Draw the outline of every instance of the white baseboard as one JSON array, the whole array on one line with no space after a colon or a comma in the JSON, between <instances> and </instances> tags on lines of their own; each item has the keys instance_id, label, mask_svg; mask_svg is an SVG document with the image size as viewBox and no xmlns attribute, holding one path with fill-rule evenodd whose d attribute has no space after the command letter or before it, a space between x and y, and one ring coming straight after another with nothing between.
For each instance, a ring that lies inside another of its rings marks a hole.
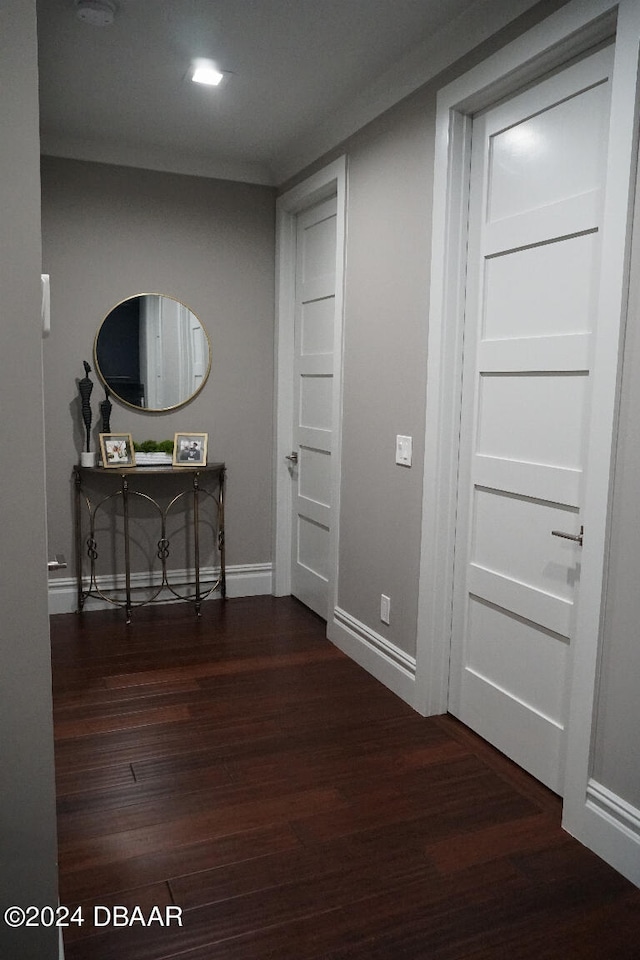
<instances>
[{"instance_id":1,"label":"white baseboard","mask_svg":"<svg viewBox=\"0 0 640 960\"><path fill-rule=\"evenodd\" d=\"M564 828L633 883L640 888L640 810L629 803L595 780L590 779L587 788L587 798L577 823L563 823Z\"/></svg>"},{"instance_id":2,"label":"white baseboard","mask_svg":"<svg viewBox=\"0 0 640 960\"><path fill-rule=\"evenodd\" d=\"M365 669L407 703L415 709L416 687L415 681L416 667L416 659L403 651L391 642L337 606L328 625L327 636L336 646Z\"/></svg>"},{"instance_id":3,"label":"white baseboard","mask_svg":"<svg viewBox=\"0 0 640 960\"><path fill-rule=\"evenodd\" d=\"M270 595L272 591L272 563L226 566L226 587L227 597L232 598L263 595ZM49 580L49 614L69 613L77 611L77 585L74 576ZM160 581L159 574L150 575L148 572L131 574L131 589L157 587ZM115 590L124 591L124 576L120 575L116 577L106 576L98 577L98 587L108 595ZM193 577L191 571L175 570L170 573L171 584L181 591L188 584L193 584ZM114 608L112 604L98 597L90 597L85 600L84 611ZM208 567L201 569L201 589L206 590L218 577L218 570ZM157 600L171 602L176 599L166 588ZM215 590L210 598L217 599L221 596L219 590Z\"/></svg>"}]
</instances>

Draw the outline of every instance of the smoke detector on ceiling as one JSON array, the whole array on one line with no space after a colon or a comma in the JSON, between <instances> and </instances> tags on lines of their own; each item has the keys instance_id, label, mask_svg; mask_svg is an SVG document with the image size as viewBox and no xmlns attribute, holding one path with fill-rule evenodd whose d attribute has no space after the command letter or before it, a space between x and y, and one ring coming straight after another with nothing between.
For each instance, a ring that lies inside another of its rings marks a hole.
<instances>
[{"instance_id":1,"label":"smoke detector on ceiling","mask_svg":"<svg viewBox=\"0 0 640 960\"><path fill-rule=\"evenodd\" d=\"M116 10L116 4L111 0L76 0L76 17L81 21L90 25L99 27L108 26L114 22Z\"/></svg>"}]
</instances>

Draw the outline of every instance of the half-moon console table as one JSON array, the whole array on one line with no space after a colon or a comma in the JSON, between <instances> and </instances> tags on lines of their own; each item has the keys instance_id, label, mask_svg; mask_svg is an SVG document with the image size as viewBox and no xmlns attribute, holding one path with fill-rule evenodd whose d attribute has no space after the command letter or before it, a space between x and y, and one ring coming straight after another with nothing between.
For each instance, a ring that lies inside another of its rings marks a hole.
<instances>
[{"instance_id":1,"label":"half-moon console table","mask_svg":"<svg viewBox=\"0 0 640 960\"><path fill-rule=\"evenodd\" d=\"M214 463L204 466L155 466L110 468L74 466L76 566L78 612L82 612L87 597L99 598L122 608L126 611L126 622L130 623L132 608L154 602L165 588L177 599L192 602L199 617L201 610L201 603L217 589L226 597L224 517L225 463ZM161 573L150 597L134 601L132 595L131 546L131 505L136 499L156 509L159 523L156 555L161 565ZM108 516L108 504L121 501L124 563L124 587L115 590L124 595L124 599L107 591L99 581L96 570L99 553L97 538L97 517ZM171 510L178 504L187 506L191 503L193 590L186 593L179 592L170 582L168 564L170 549L167 520ZM219 574L213 583L206 582L204 589L201 580L201 520L214 528L214 543L219 555ZM88 583L86 587L82 575L88 559ZM87 490L99 491L93 502ZM164 487L163 498L154 488Z\"/></svg>"}]
</instances>

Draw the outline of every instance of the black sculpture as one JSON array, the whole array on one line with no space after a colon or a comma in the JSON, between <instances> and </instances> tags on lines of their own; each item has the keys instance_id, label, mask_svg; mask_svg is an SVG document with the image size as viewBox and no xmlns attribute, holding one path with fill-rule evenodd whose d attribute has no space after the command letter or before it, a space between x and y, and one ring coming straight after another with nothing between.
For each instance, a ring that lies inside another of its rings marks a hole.
<instances>
[{"instance_id":1,"label":"black sculpture","mask_svg":"<svg viewBox=\"0 0 640 960\"><path fill-rule=\"evenodd\" d=\"M85 372L85 377L80 380L78 386L80 392L82 415L85 427L86 437L86 451L90 452L90 430L92 418L90 403L90 398L93 388L93 383L88 375L91 371L90 365L85 361L83 361Z\"/></svg>"},{"instance_id":2,"label":"black sculpture","mask_svg":"<svg viewBox=\"0 0 640 960\"><path fill-rule=\"evenodd\" d=\"M112 405L109 398L109 391L105 386L105 399L100 404L100 410L102 418L102 433L111 433L110 422L110 417L112 409Z\"/></svg>"}]
</instances>

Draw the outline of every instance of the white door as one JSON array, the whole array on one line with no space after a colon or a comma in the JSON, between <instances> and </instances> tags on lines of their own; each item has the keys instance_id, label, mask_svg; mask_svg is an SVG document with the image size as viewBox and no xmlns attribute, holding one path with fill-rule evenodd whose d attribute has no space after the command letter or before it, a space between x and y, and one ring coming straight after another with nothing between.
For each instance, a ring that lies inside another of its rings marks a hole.
<instances>
[{"instance_id":1,"label":"white door","mask_svg":"<svg viewBox=\"0 0 640 960\"><path fill-rule=\"evenodd\" d=\"M580 541L554 536L553 531L580 537L588 406L594 363L592 336L598 284L601 213L609 112L611 49L603 50L474 118L473 126L462 411L450 701L450 711L557 793L562 791L568 685L581 550Z\"/></svg>"},{"instance_id":2,"label":"white door","mask_svg":"<svg viewBox=\"0 0 640 960\"><path fill-rule=\"evenodd\" d=\"M299 214L297 218L296 245L294 351L293 450L290 471L294 488L292 499L292 522L291 593L325 619L328 615L328 595L332 501L333 388L336 299L336 245L337 201L333 198Z\"/></svg>"}]
</instances>

